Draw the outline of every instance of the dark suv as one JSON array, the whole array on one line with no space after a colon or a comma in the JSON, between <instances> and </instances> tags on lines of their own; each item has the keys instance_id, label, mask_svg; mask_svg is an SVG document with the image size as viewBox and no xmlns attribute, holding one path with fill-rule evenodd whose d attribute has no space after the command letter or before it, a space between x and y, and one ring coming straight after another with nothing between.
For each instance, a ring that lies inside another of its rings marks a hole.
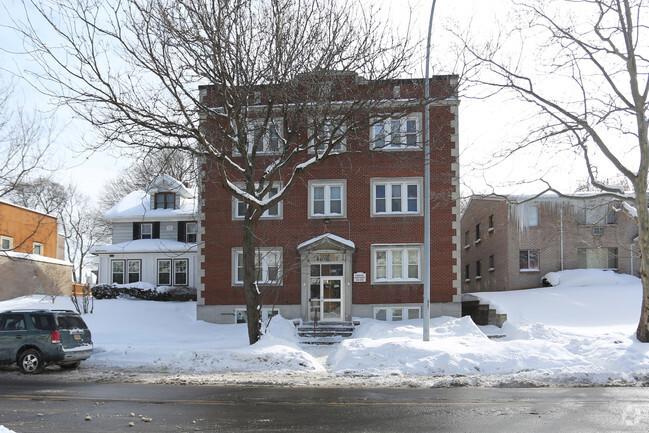
<instances>
[{"instance_id":1,"label":"dark suv","mask_svg":"<svg viewBox=\"0 0 649 433\"><path fill-rule=\"evenodd\" d=\"M23 373L34 374L42 372L46 364L57 364L66 369L73 369L79 366L79 362L92 356L93 348L91 334L81 316L76 312L69 310L11 310L0 313L0 364L11 364L16 363Z\"/></svg>"}]
</instances>

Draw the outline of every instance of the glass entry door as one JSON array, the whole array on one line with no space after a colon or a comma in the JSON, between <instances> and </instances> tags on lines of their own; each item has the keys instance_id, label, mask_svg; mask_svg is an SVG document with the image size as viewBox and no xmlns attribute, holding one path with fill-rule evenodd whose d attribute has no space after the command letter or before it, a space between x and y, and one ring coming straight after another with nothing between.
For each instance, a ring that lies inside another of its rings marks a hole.
<instances>
[{"instance_id":1,"label":"glass entry door","mask_svg":"<svg viewBox=\"0 0 649 433\"><path fill-rule=\"evenodd\" d=\"M343 271L343 264L315 264L311 266L311 287L310 308L311 320L328 321L340 321L344 319L343 302L343 287L344 282Z\"/></svg>"}]
</instances>

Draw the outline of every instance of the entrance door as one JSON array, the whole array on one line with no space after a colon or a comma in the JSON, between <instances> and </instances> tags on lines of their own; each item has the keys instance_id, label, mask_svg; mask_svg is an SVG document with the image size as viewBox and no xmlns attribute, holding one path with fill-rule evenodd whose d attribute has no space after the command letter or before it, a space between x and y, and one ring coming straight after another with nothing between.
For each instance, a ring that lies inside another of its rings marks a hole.
<instances>
[{"instance_id":1,"label":"entrance door","mask_svg":"<svg viewBox=\"0 0 649 433\"><path fill-rule=\"evenodd\" d=\"M344 320L343 295L344 280L343 273L344 264L335 263L311 264L310 287L310 319L314 320L317 316L317 320L324 321L339 321Z\"/></svg>"},{"instance_id":2,"label":"entrance door","mask_svg":"<svg viewBox=\"0 0 649 433\"><path fill-rule=\"evenodd\" d=\"M321 320L326 321L338 321L343 320L342 303L342 295L343 277L324 277L321 280L320 313Z\"/></svg>"}]
</instances>

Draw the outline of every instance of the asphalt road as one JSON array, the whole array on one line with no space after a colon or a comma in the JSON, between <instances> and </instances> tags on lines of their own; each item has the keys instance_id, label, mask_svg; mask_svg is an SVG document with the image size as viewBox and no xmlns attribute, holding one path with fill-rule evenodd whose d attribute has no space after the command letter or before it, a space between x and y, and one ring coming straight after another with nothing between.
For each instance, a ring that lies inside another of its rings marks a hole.
<instances>
[{"instance_id":1,"label":"asphalt road","mask_svg":"<svg viewBox=\"0 0 649 433\"><path fill-rule=\"evenodd\" d=\"M0 375L0 424L18 433L39 432L356 432L433 432L438 431L461 432L606 432L629 431L645 432L649 430L649 388L537 388L515 389L489 388L383 389L347 389L204 386L123 384L119 383L67 383L9 373Z\"/></svg>"}]
</instances>

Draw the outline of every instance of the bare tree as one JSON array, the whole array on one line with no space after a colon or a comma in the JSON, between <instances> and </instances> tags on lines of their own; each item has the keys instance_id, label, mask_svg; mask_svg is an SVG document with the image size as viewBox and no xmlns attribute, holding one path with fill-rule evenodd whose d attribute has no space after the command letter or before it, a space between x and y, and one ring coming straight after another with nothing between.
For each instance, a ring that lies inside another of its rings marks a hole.
<instances>
[{"instance_id":1,"label":"bare tree","mask_svg":"<svg viewBox=\"0 0 649 433\"><path fill-rule=\"evenodd\" d=\"M197 161L194 155L172 149L163 149L157 150L147 149L143 152L137 152L133 155L135 162L121 172L119 176L109 180L104 185L102 193L98 199L100 209L106 211L131 192L138 190L145 190L158 175L166 174L186 184L195 186L199 178Z\"/></svg>"},{"instance_id":2,"label":"bare tree","mask_svg":"<svg viewBox=\"0 0 649 433\"><path fill-rule=\"evenodd\" d=\"M377 87L382 80L407 76L412 50L407 37L397 38L372 10L364 9L358 1L338 2L330 0L205 0L33 1L32 5L41 14L16 25L29 42L29 49L43 70L32 78L44 93L60 98L80 116L99 128L107 145L121 144L155 150L166 149L188 152L204 160L204 185L212 182L246 204L243 245L244 281L250 344L259 340L261 310L255 270L255 232L260 215L280 201L304 171L326 159L348 134L353 134L362 118L367 129L367 113L386 112L386 91ZM399 112L393 101L388 110ZM277 193L269 198L271 189L279 187Z\"/></svg>"},{"instance_id":3,"label":"bare tree","mask_svg":"<svg viewBox=\"0 0 649 433\"><path fill-rule=\"evenodd\" d=\"M579 0L568 2L529 1L516 2L518 16L510 21L515 27L503 32L502 38L485 44L476 44L463 36L463 51L471 64L480 65L480 73L471 77L471 81L497 92L510 91L537 109L536 119L543 121L534 126L525 140L509 151L509 155L517 155L541 148L548 154L566 150L578 155L582 161L590 183L605 197L618 199L626 203L625 208L637 218L639 232L638 243L642 255L641 270L643 301L637 336L640 341L649 343L649 214L647 206L647 181L649 165L648 116L649 74L649 46L646 42L649 35L649 6L645 0ZM607 168L626 178L633 189L633 195L626 195L622 188L605 183ZM552 186L553 179L542 179L552 191L565 196L559 188Z\"/></svg>"},{"instance_id":4,"label":"bare tree","mask_svg":"<svg viewBox=\"0 0 649 433\"><path fill-rule=\"evenodd\" d=\"M37 176L39 177L27 179L17 184L8 196L13 203L28 208L38 210L47 214L59 217L66 206L70 198L74 193L74 188L70 186L66 186L47 177L43 176Z\"/></svg>"},{"instance_id":5,"label":"bare tree","mask_svg":"<svg viewBox=\"0 0 649 433\"><path fill-rule=\"evenodd\" d=\"M105 225L100 224L101 217L99 211L88 204L92 201L82 194L72 185L67 186L45 177L40 177L16 185L13 191L8 195L13 203L49 214L57 217L59 229L64 235L66 258L73 263L73 278L75 282L82 282L83 271L89 251L94 246L106 240L109 235Z\"/></svg>"},{"instance_id":6,"label":"bare tree","mask_svg":"<svg viewBox=\"0 0 649 433\"><path fill-rule=\"evenodd\" d=\"M73 278L75 282L82 283L84 267L87 266L87 258L92 247L104 243L108 238L110 232L106 230L106 226L98 223L101 218L100 212L96 209L87 205L91 200L79 192L71 195L66 207L62 209L60 216L62 223L62 227L65 238L66 255L69 261L73 263Z\"/></svg>"},{"instance_id":7,"label":"bare tree","mask_svg":"<svg viewBox=\"0 0 649 433\"><path fill-rule=\"evenodd\" d=\"M53 128L41 117L36 114L28 115L23 108L12 104L12 87L1 85L0 90L0 198L7 196L19 185L30 177L43 169L47 162L52 162L46 160L50 147L53 141Z\"/></svg>"}]
</instances>

